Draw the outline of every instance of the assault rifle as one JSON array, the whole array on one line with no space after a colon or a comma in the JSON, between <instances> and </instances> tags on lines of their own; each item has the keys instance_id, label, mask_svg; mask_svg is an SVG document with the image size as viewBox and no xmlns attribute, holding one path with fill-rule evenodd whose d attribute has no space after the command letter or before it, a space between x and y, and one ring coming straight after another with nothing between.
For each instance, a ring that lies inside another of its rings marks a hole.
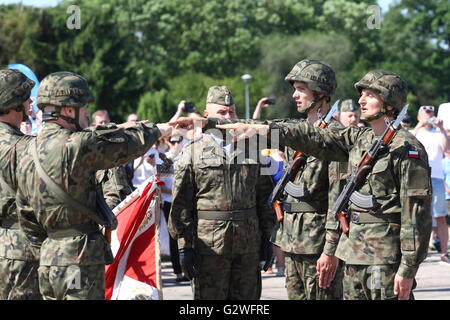
<instances>
[{"instance_id":1,"label":"assault rifle","mask_svg":"<svg viewBox=\"0 0 450 320\"><path fill-rule=\"evenodd\" d=\"M366 209L373 209L378 205L374 196L372 195L363 195L357 191L363 186L376 161L377 154L382 146L387 146L392 140L396 131L399 129L401 120L406 116L407 110L409 105L407 103L403 108L396 120L392 124L387 118L386 121L387 127L381 137L376 140L364 154L359 163L352 169L352 173L348 178L345 186L335 203L332 209L332 213L339 222L343 232L347 235L349 231L348 216L348 208L352 203L361 208Z\"/></svg>"},{"instance_id":2,"label":"assault rifle","mask_svg":"<svg viewBox=\"0 0 450 320\"><path fill-rule=\"evenodd\" d=\"M296 152L293 156L293 162L285 172L273 190L269 198L269 202L273 207L276 213L277 221L280 222L283 220L283 211L281 207L281 204L287 193L295 197L299 198L306 195L306 191L302 187L295 184L293 182L300 169L306 164L307 156L300 152ZM338 111L338 105L340 100L337 100L330 109L326 116L321 119L319 126L322 128L326 128L329 124L333 115Z\"/></svg>"}]
</instances>

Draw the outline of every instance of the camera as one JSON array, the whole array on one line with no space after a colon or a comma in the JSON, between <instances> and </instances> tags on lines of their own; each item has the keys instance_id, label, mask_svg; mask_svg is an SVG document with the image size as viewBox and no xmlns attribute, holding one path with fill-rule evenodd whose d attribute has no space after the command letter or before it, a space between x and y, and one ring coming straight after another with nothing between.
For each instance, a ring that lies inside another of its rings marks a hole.
<instances>
[{"instance_id":1,"label":"camera","mask_svg":"<svg viewBox=\"0 0 450 320\"><path fill-rule=\"evenodd\" d=\"M274 105L276 101L275 99L268 99L263 103L270 105Z\"/></svg>"},{"instance_id":2,"label":"camera","mask_svg":"<svg viewBox=\"0 0 450 320\"><path fill-rule=\"evenodd\" d=\"M184 105L184 111L188 113L190 113L194 112L194 103L190 102L185 102Z\"/></svg>"},{"instance_id":3,"label":"camera","mask_svg":"<svg viewBox=\"0 0 450 320\"><path fill-rule=\"evenodd\" d=\"M428 119L428 122L434 125L435 123L436 125L437 119L436 117L432 117Z\"/></svg>"}]
</instances>

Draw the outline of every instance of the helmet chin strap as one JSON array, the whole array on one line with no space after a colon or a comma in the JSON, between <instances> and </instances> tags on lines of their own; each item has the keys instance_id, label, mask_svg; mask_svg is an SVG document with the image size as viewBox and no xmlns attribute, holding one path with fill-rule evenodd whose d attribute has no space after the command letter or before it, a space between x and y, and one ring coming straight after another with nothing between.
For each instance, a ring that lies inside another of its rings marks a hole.
<instances>
[{"instance_id":1,"label":"helmet chin strap","mask_svg":"<svg viewBox=\"0 0 450 320\"><path fill-rule=\"evenodd\" d=\"M308 114L310 110L311 110L315 107L316 107L318 103L322 102L326 97L327 96L323 96L323 97L316 100L310 103L301 113ZM321 105L316 112L320 113L321 109Z\"/></svg>"},{"instance_id":2,"label":"helmet chin strap","mask_svg":"<svg viewBox=\"0 0 450 320\"><path fill-rule=\"evenodd\" d=\"M43 115L42 120L45 121L52 120L56 120L60 118L71 124L72 124L76 127L76 131L81 131L84 129L80 126L79 121L79 108L75 108L75 118L68 117L60 114L60 108L58 111L48 112L44 112Z\"/></svg>"},{"instance_id":3,"label":"helmet chin strap","mask_svg":"<svg viewBox=\"0 0 450 320\"><path fill-rule=\"evenodd\" d=\"M383 106L380 112L379 112L374 115L366 117L362 117L361 115L361 119L366 121L370 122L374 120L380 119L382 116L386 114L386 108L384 104Z\"/></svg>"}]
</instances>

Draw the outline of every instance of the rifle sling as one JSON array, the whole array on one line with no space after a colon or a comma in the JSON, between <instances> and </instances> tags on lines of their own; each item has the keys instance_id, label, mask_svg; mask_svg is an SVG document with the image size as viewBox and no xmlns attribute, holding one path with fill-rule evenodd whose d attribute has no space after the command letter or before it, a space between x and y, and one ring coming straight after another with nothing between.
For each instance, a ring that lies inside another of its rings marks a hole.
<instances>
[{"instance_id":1,"label":"rifle sling","mask_svg":"<svg viewBox=\"0 0 450 320\"><path fill-rule=\"evenodd\" d=\"M287 213L304 212L316 212L320 214L326 214L327 212L327 202L315 202L317 203L309 202L295 202L291 203L287 202L283 202L282 207L283 211Z\"/></svg>"},{"instance_id":2,"label":"rifle sling","mask_svg":"<svg viewBox=\"0 0 450 320\"><path fill-rule=\"evenodd\" d=\"M73 209L83 214L90 219L101 225L105 225L104 221L100 219L97 214L76 200L74 199L49 177L40 164L37 151L37 146L35 138L32 143L31 148L33 158L37 171L38 175L42 178L49 189L59 200Z\"/></svg>"}]
</instances>

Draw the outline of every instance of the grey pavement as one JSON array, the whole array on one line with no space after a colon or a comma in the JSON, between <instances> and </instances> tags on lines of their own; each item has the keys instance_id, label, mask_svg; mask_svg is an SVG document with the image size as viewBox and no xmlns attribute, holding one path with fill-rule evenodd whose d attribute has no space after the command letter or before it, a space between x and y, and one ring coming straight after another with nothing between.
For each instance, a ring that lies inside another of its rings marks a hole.
<instances>
[{"instance_id":1,"label":"grey pavement","mask_svg":"<svg viewBox=\"0 0 450 320\"><path fill-rule=\"evenodd\" d=\"M416 300L450 300L450 265L444 265L440 262L440 258L439 254L431 252L426 259L421 265L416 277L417 283L417 287L414 291ZM173 274L170 262L164 261L162 265L163 295L163 300L192 300L192 292L188 281L180 283L175 282L175 275ZM287 294L284 285L285 277L278 277L274 274L262 274L263 281L262 300L287 300Z\"/></svg>"}]
</instances>

